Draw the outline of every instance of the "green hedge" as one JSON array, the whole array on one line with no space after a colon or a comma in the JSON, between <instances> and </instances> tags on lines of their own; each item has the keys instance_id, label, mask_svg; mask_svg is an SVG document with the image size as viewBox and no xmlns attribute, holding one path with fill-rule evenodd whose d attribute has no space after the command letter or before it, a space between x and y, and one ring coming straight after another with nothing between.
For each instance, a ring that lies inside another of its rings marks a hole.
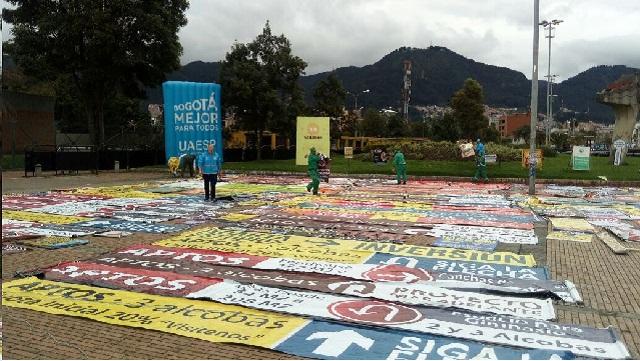
<instances>
[{"instance_id":1,"label":"green hedge","mask_svg":"<svg viewBox=\"0 0 640 361\"><path fill-rule=\"evenodd\" d=\"M446 141L415 141L408 139L406 140L391 140L376 142L369 142L364 149L364 153L356 155L354 159L359 159L365 161L372 161L371 150L379 148L386 149L388 153L392 153L394 149L400 148L407 159L418 160L462 160L459 147L454 143ZM521 150L509 146L493 143L487 143L486 148L486 154L497 154L499 161L512 161L521 159Z\"/></svg>"}]
</instances>

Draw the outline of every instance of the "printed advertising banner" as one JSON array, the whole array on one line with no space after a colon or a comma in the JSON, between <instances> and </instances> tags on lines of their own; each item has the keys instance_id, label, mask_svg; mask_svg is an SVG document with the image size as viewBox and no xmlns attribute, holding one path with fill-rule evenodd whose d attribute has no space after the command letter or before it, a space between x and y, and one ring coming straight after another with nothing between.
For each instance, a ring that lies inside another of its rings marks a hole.
<instances>
[{"instance_id":1,"label":"printed advertising banner","mask_svg":"<svg viewBox=\"0 0 640 361\"><path fill-rule=\"evenodd\" d=\"M216 152L221 158L223 154L221 104L221 86L214 83L203 83L168 81L163 84L165 135L165 151L167 159L185 154L199 154L207 151L208 144L214 144Z\"/></svg>"},{"instance_id":2,"label":"printed advertising banner","mask_svg":"<svg viewBox=\"0 0 640 361\"><path fill-rule=\"evenodd\" d=\"M445 336L439 336L422 333L389 329L376 329L365 326L318 321L212 302L110 289L68 283L45 281L31 277L3 283L2 297L4 306L34 310L41 312L86 318L106 323L154 330L214 342L227 342L259 346L299 356L323 359L370 359L381 360L402 358L409 360L440 360L464 357L503 360L551 360L576 358L571 352L505 347ZM175 284L191 284L190 279L168 280L163 286L170 286L169 281ZM154 285L147 285L149 291Z\"/></svg>"},{"instance_id":3,"label":"printed advertising banner","mask_svg":"<svg viewBox=\"0 0 640 361\"><path fill-rule=\"evenodd\" d=\"M296 165L306 165L310 148L314 147L320 153L321 153L328 157L330 153L330 125L328 117L297 117L296 160Z\"/></svg>"}]
</instances>

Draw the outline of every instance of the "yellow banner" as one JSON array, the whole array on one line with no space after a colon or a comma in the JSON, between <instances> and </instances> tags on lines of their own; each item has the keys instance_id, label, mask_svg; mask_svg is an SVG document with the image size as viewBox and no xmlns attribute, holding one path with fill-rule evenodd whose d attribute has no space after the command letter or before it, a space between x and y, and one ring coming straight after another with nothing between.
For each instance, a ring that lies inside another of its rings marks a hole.
<instances>
[{"instance_id":1,"label":"yellow banner","mask_svg":"<svg viewBox=\"0 0 640 361\"><path fill-rule=\"evenodd\" d=\"M220 219L236 222L242 221L253 218L257 217L257 215L248 214L234 213L230 213L220 217Z\"/></svg>"},{"instance_id":2,"label":"yellow banner","mask_svg":"<svg viewBox=\"0 0 640 361\"><path fill-rule=\"evenodd\" d=\"M547 240L571 241L587 243L592 241L593 237L593 234L584 233L580 232L562 231L552 231L547 236Z\"/></svg>"},{"instance_id":3,"label":"yellow banner","mask_svg":"<svg viewBox=\"0 0 640 361\"><path fill-rule=\"evenodd\" d=\"M469 261L534 267L536 263L532 255L520 255L509 252L488 252L436 247L428 247L377 242L369 242L278 234L250 231L239 231L210 227L186 232L174 237L156 242L153 244L169 247L207 249L228 252L244 253L253 255L311 260L318 260L342 263L363 263L376 252L404 256L423 257L452 260Z\"/></svg>"},{"instance_id":4,"label":"yellow banner","mask_svg":"<svg viewBox=\"0 0 640 361\"><path fill-rule=\"evenodd\" d=\"M594 229L593 226L584 219L572 218L563 218L557 217L559 218L550 218L554 230L580 231L585 232L593 232Z\"/></svg>"},{"instance_id":5,"label":"yellow banner","mask_svg":"<svg viewBox=\"0 0 640 361\"><path fill-rule=\"evenodd\" d=\"M307 165L307 158L310 148L314 147L320 153L329 156L330 152L330 125L328 117L297 117L296 150L296 165Z\"/></svg>"},{"instance_id":6,"label":"yellow banner","mask_svg":"<svg viewBox=\"0 0 640 361\"><path fill-rule=\"evenodd\" d=\"M231 230L212 227L190 231L168 239L159 241L153 244L170 247L206 249L228 252L242 253L274 257L292 258L306 260L320 260L341 263L362 263L371 256L371 252L364 251L362 252L354 251L348 240L331 240L319 238L248 231Z\"/></svg>"},{"instance_id":7,"label":"yellow banner","mask_svg":"<svg viewBox=\"0 0 640 361\"><path fill-rule=\"evenodd\" d=\"M34 222L52 224L68 224L72 223L88 221L92 220L92 218L72 216L59 215L43 213L39 213L26 211L2 210L2 218L17 220Z\"/></svg>"},{"instance_id":8,"label":"yellow banner","mask_svg":"<svg viewBox=\"0 0 640 361\"><path fill-rule=\"evenodd\" d=\"M240 306L226 305L212 302L160 296L81 285L40 280L36 276L2 283L2 306L28 309L53 314L81 317L106 323L160 331L215 342L230 342L270 348L285 337L309 321L303 318L245 308Z\"/></svg>"},{"instance_id":9,"label":"yellow banner","mask_svg":"<svg viewBox=\"0 0 640 361\"><path fill-rule=\"evenodd\" d=\"M92 187L80 188L73 193L82 194L99 195L118 198L145 198L152 199L171 196L177 196L170 194L161 194L141 191L149 185L146 184L140 184L136 185L127 185L104 187Z\"/></svg>"}]
</instances>

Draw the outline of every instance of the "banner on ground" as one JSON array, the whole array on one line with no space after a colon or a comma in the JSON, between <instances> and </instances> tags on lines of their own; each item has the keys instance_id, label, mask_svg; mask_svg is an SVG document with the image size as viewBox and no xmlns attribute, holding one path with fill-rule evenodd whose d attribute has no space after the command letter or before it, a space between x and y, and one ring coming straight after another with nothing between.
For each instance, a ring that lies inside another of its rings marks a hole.
<instances>
[{"instance_id":1,"label":"banner on ground","mask_svg":"<svg viewBox=\"0 0 640 361\"><path fill-rule=\"evenodd\" d=\"M296 148L296 165L307 165L307 158L310 150L313 146L316 150L316 151L326 156L330 156L330 128L329 117L297 117Z\"/></svg>"},{"instance_id":2,"label":"banner on ground","mask_svg":"<svg viewBox=\"0 0 640 361\"><path fill-rule=\"evenodd\" d=\"M550 299L544 300L507 297L468 292L460 292L441 288L431 275L419 269L412 269L395 265L346 265L279 259L267 259L256 262L256 259L244 258L245 264L241 255L205 253L176 252L170 256L170 249L130 249L101 257L94 262L113 266L141 268L161 270L160 265L171 264L174 272L215 277L211 275L216 269L215 265L234 263L237 266L263 270L294 272L294 277L305 279L309 273L343 277L340 279L331 279L326 276L300 283L296 286L292 280L292 286L321 292L340 293L364 297L369 297L415 305L462 309L472 311L512 315L546 320L556 318ZM259 284L265 284L258 279L246 280L227 277L223 275L218 277L244 282L250 281ZM74 265L68 268L77 273L79 265ZM161 256L144 257L145 254L151 255L156 254ZM90 269L88 273L97 273ZM224 270L217 269L220 274ZM93 265L83 265L90 268ZM287 278L284 272L282 277Z\"/></svg>"},{"instance_id":3,"label":"banner on ground","mask_svg":"<svg viewBox=\"0 0 640 361\"><path fill-rule=\"evenodd\" d=\"M89 243L88 240L75 239L67 237L51 236L37 239L27 240L23 240L19 241L20 244L36 247L48 249L56 249L72 247L82 245Z\"/></svg>"},{"instance_id":4,"label":"banner on ground","mask_svg":"<svg viewBox=\"0 0 640 361\"><path fill-rule=\"evenodd\" d=\"M167 160L171 157L178 157L183 154L191 154L195 155L205 153L209 144L213 144L218 155L222 160L223 154L221 105L221 86L214 83L204 83L169 81L163 84L165 141L165 151Z\"/></svg>"},{"instance_id":5,"label":"banner on ground","mask_svg":"<svg viewBox=\"0 0 640 361\"><path fill-rule=\"evenodd\" d=\"M242 253L265 256L327 261L342 263L362 263L376 252L404 256L414 256L444 259L472 261L482 263L515 265L520 266L535 266L535 261L532 255L520 255L510 252L487 252L446 248L416 246L412 245L401 245L388 243L320 238L247 231L236 231L214 227L185 232L175 237L153 243L161 246L170 247L208 249L234 253Z\"/></svg>"},{"instance_id":6,"label":"banner on ground","mask_svg":"<svg viewBox=\"0 0 640 361\"><path fill-rule=\"evenodd\" d=\"M102 228L113 230L119 230L133 232L158 233L168 233L177 232L188 228L186 225L170 224L146 223L111 219L97 219L92 221L82 222L74 225L81 227Z\"/></svg>"},{"instance_id":7,"label":"banner on ground","mask_svg":"<svg viewBox=\"0 0 640 361\"><path fill-rule=\"evenodd\" d=\"M25 211L6 210L2 212L2 219L12 219L24 221L28 221L41 223L66 224L74 223L79 222L90 220L90 219L82 217L68 216L59 215L33 212Z\"/></svg>"},{"instance_id":8,"label":"banner on ground","mask_svg":"<svg viewBox=\"0 0 640 361\"><path fill-rule=\"evenodd\" d=\"M59 282L43 281L33 277L3 283L3 306L27 309L54 314L82 317L106 323L154 330L214 342L237 343L264 347L299 356L323 359L368 359L383 360L400 357L413 360L428 359L439 360L472 356L500 360L531 360L573 359L574 355L570 352L506 347L422 333L390 330L382 330L361 326L318 321L204 301L167 297Z\"/></svg>"},{"instance_id":9,"label":"banner on ground","mask_svg":"<svg viewBox=\"0 0 640 361\"><path fill-rule=\"evenodd\" d=\"M550 295L571 303L581 303L582 299L574 284L569 281L558 281L550 280L546 268L531 268L505 265L483 264L472 262L441 260L416 257L400 257L387 254L375 254L366 263L377 264L402 265L414 268L421 268L434 275L435 283L440 287L462 290L479 291L490 291L529 294L534 293Z\"/></svg>"},{"instance_id":10,"label":"banner on ground","mask_svg":"<svg viewBox=\"0 0 640 361\"><path fill-rule=\"evenodd\" d=\"M326 294L315 292L297 291L224 281L208 287L204 290L189 294L188 298L203 298L227 304L232 304L264 310L338 321L434 334L505 345L529 348L544 348L572 352L577 355L595 358L626 358L630 356L625 346L617 337L612 329L599 329L577 325L556 324L551 322L501 315L473 314L434 308L413 307L386 302Z\"/></svg>"}]
</instances>

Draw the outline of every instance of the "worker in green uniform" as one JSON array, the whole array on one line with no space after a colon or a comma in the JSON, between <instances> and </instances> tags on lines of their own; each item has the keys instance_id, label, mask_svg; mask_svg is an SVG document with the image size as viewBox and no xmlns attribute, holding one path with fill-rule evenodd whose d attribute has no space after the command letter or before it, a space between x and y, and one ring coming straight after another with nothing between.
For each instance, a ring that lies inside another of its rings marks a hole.
<instances>
[{"instance_id":1,"label":"worker in green uniform","mask_svg":"<svg viewBox=\"0 0 640 361\"><path fill-rule=\"evenodd\" d=\"M406 163L404 155L400 149L396 149L393 160L393 165L395 169L397 181L397 184L406 184L407 177L406 170Z\"/></svg>"},{"instance_id":2,"label":"worker in green uniform","mask_svg":"<svg viewBox=\"0 0 640 361\"><path fill-rule=\"evenodd\" d=\"M313 146L310 150L308 157L308 174L311 178L311 182L307 186L307 190L308 192L312 190L314 195L318 195L319 186L320 180L318 169L318 163L320 159L314 147Z\"/></svg>"},{"instance_id":3,"label":"worker in green uniform","mask_svg":"<svg viewBox=\"0 0 640 361\"><path fill-rule=\"evenodd\" d=\"M486 162L485 157L485 147L481 140L477 138L475 150L476 160L476 172L473 178L473 182L477 181L481 178L486 182L488 181L487 172Z\"/></svg>"}]
</instances>

